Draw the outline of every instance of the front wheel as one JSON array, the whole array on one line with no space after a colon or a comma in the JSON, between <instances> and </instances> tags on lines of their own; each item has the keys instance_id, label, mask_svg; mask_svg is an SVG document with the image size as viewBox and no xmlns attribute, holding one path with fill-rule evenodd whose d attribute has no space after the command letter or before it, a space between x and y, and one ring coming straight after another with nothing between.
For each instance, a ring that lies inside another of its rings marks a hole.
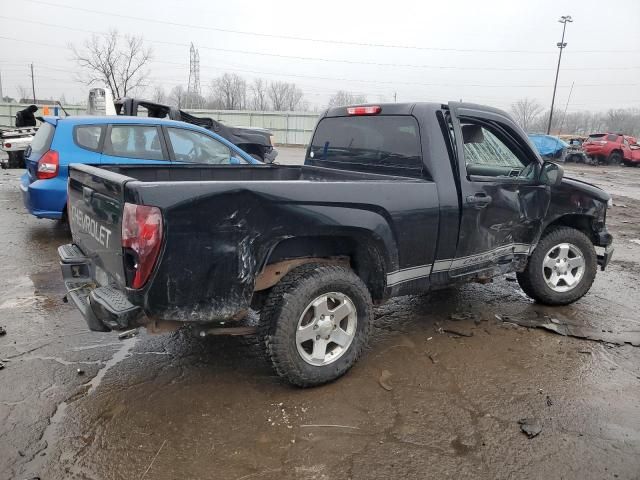
<instances>
[{"instance_id":1,"label":"front wheel","mask_svg":"<svg viewBox=\"0 0 640 480\"><path fill-rule=\"evenodd\" d=\"M541 303L549 305L564 305L572 303L586 294L590 288L595 278L597 267L597 256L593 245L588 237L580 231L569 227L560 227L549 231L539 242L529 260L525 270L517 274L518 283L526 294Z\"/></svg>"},{"instance_id":2,"label":"front wheel","mask_svg":"<svg viewBox=\"0 0 640 480\"><path fill-rule=\"evenodd\" d=\"M371 330L372 302L368 289L357 275L347 267L311 264L292 270L271 290L261 314L260 325L261 340L276 372L293 384L302 387L314 386L329 382L344 375L358 359L365 347Z\"/></svg>"}]
</instances>

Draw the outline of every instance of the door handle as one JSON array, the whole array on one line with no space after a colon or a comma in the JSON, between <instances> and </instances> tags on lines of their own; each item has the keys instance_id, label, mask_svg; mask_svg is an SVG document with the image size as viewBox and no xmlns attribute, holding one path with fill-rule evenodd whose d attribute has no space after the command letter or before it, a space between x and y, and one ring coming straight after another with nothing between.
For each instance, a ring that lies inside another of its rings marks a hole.
<instances>
[{"instance_id":1,"label":"door handle","mask_svg":"<svg viewBox=\"0 0 640 480\"><path fill-rule=\"evenodd\" d=\"M466 203L476 208L484 208L492 202L492 197L482 192L479 192L474 195L470 195L466 197Z\"/></svg>"}]
</instances>

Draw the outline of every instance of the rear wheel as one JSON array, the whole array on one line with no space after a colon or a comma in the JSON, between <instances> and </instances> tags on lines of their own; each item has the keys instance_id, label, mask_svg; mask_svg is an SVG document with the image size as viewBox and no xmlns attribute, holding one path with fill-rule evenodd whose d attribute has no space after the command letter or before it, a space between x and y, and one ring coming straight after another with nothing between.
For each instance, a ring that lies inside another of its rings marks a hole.
<instances>
[{"instance_id":1,"label":"rear wheel","mask_svg":"<svg viewBox=\"0 0 640 480\"><path fill-rule=\"evenodd\" d=\"M621 163L623 158L619 152L612 152L609 156L607 162L610 165L618 165Z\"/></svg>"},{"instance_id":2,"label":"rear wheel","mask_svg":"<svg viewBox=\"0 0 640 480\"><path fill-rule=\"evenodd\" d=\"M22 151L9 151L8 154L8 168L24 168L25 166L24 155Z\"/></svg>"},{"instance_id":3,"label":"rear wheel","mask_svg":"<svg viewBox=\"0 0 640 480\"><path fill-rule=\"evenodd\" d=\"M517 274L518 281L522 289L527 295L544 304L551 305L564 305L574 302L586 294L590 288L595 278L597 267L597 256L594 248L589 238L581 231L568 227L561 227L549 231L540 241L529 259L526 270Z\"/></svg>"},{"instance_id":4,"label":"rear wheel","mask_svg":"<svg viewBox=\"0 0 640 480\"><path fill-rule=\"evenodd\" d=\"M368 288L354 272L345 267L310 264L292 270L272 289L263 308L260 321L260 335L268 356L276 372L293 384L302 387L316 386L336 379L346 373L362 354L371 330L372 304Z\"/></svg>"}]
</instances>

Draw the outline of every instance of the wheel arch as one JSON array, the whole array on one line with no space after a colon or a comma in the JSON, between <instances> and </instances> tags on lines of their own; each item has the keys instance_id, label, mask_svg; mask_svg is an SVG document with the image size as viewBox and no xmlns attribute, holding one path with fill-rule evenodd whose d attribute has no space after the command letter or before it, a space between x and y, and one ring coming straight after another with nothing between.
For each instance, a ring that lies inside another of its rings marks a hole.
<instances>
[{"instance_id":1,"label":"wheel arch","mask_svg":"<svg viewBox=\"0 0 640 480\"><path fill-rule=\"evenodd\" d=\"M560 227L569 227L580 231L586 235L594 244L598 243L597 235L594 226L595 218L591 216L582 214L564 214L547 224L542 233L543 236L553 229Z\"/></svg>"},{"instance_id":2,"label":"wheel arch","mask_svg":"<svg viewBox=\"0 0 640 480\"><path fill-rule=\"evenodd\" d=\"M263 261L261 270L256 279L256 291L267 289L276 284L289 270L308 263L319 263L345 265L352 269L362 280L368 288L374 300L381 300L385 297L386 273L390 271L389 262L389 257L381 241L376 240L372 233L360 232L351 232L347 234L335 235L297 236L282 240L273 246Z\"/></svg>"}]
</instances>

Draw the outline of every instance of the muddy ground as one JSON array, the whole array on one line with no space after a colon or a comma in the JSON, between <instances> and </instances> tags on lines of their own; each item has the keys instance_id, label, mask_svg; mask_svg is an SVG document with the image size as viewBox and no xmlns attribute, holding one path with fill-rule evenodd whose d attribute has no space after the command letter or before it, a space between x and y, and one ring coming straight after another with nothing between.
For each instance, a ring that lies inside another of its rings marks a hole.
<instances>
[{"instance_id":1,"label":"muddy ground","mask_svg":"<svg viewBox=\"0 0 640 480\"><path fill-rule=\"evenodd\" d=\"M376 309L375 331L367 354L343 379L322 387L304 390L293 388L276 377L255 347L239 338L198 339L182 331L157 337L144 333L123 342L114 333L89 333L77 310L61 301L63 291L56 259L56 247L70 240L66 227L55 222L35 219L24 212L17 185L18 171L0 171L0 323L8 332L0 338L0 465L0 479L290 479L453 478L640 479L640 348L562 336L540 329L528 329L514 324L517 320L548 318L625 338L640 332L638 284L640 280L640 168L567 167L570 174L603 186L614 194L616 205L609 213L608 226L615 236L616 254L607 272L599 272L591 292L572 306L552 308L537 305L524 296L512 278L502 278L489 285L470 285L429 295L398 298ZM520 431L519 419L535 418L543 430L532 440ZM282 160L299 158L300 152L285 150ZM444 332L451 329L470 337ZM457 319L474 312L475 318Z\"/></svg>"}]
</instances>

